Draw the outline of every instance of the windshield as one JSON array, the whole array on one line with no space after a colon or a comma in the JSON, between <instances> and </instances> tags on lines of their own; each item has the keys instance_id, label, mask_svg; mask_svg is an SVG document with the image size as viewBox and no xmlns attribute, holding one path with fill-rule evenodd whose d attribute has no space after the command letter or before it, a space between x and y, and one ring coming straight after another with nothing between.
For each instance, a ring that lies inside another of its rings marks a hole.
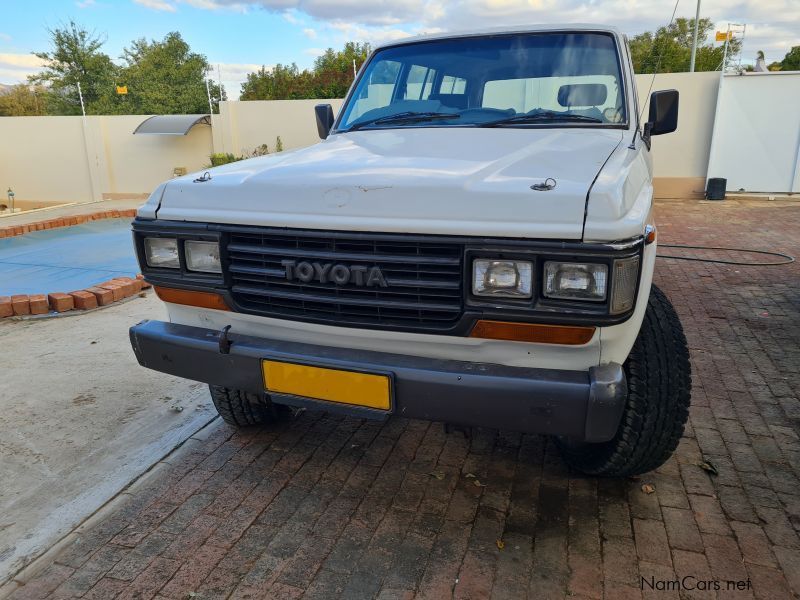
<instances>
[{"instance_id":1,"label":"windshield","mask_svg":"<svg viewBox=\"0 0 800 600\"><path fill-rule=\"evenodd\" d=\"M345 107L337 127L338 132L359 129L413 127L539 127L543 126L618 127L627 124L624 90L615 39L611 34L593 32L545 33L456 38L391 47L377 52L367 65Z\"/></svg>"}]
</instances>

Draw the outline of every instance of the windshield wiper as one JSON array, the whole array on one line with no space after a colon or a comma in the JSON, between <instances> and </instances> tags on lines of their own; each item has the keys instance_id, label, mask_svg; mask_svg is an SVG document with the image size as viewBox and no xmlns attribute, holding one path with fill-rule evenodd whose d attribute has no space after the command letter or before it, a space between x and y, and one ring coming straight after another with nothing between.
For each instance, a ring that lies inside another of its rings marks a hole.
<instances>
[{"instance_id":1,"label":"windshield wiper","mask_svg":"<svg viewBox=\"0 0 800 600\"><path fill-rule=\"evenodd\" d=\"M567 113L559 113L552 111L547 111L531 114L521 114L485 123L479 124L480 127L492 127L516 124L520 124L542 122L554 122L567 121L580 122L603 123L604 120L589 116Z\"/></svg>"},{"instance_id":2,"label":"windshield wiper","mask_svg":"<svg viewBox=\"0 0 800 600\"><path fill-rule=\"evenodd\" d=\"M359 122L352 125L344 131L353 131L367 126L384 124L411 123L442 119L455 119L460 118L460 114L456 113L434 112L421 112L407 111L404 112Z\"/></svg>"}]
</instances>

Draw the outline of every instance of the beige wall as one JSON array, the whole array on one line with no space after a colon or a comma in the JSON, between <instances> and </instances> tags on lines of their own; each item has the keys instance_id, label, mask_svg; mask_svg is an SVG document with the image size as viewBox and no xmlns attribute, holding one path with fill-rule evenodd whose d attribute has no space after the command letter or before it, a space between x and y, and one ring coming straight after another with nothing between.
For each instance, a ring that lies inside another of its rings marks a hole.
<instances>
[{"instance_id":1,"label":"beige wall","mask_svg":"<svg viewBox=\"0 0 800 600\"><path fill-rule=\"evenodd\" d=\"M319 141L314 113L314 105L322 103L331 103L336 115L342 103L341 98L327 100L289 100L267 101L221 102L221 115L213 115L214 148L216 152L229 152L238 155L250 153L261 144L267 144L271 153L275 150L276 137L280 136L285 150L311 145Z\"/></svg>"},{"instance_id":2,"label":"beige wall","mask_svg":"<svg viewBox=\"0 0 800 600\"><path fill-rule=\"evenodd\" d=\"M274 153L277 136L281 137L285 149L293 149L318 142L313 106L319 103L331 103L337 113L343 100L328 100L222 102L221 114L212 116L212 127L197 125L185 136L132 135L133 131L147 116L92 116L83 121L82 117L0 117L0 201L5 198L5 190L12 186L21 204L81 202L108 197L144 197L162 181L171 177L174 167L184 167L190 172L199 170L208 164L211 152L228 152L238 155L249 153L262 144L267 144ZM653 90L676 88L681 92L679 127L677 133L653 139L657 196L675 197L702 192L706 175L719 74L711 73L657 75ZM636 78L641 103L647 111L644 101L653 76L641 75Z\"/></svg>"},{"instance_id":3,"label":"beige wall","mask_svg":"<svg viewBox=\"0 0 800 600\"><path fill-rule=\"evenodd\" d=\"M668 135L654 137L652 143L656 197L676 198L681 197L702 197L705 184L719 79L719 72L659 74L653 80L653 75L636 75L636 81L640 109L643 113L643 120L648 119L648 91L653 82L652 90L676 89L680 92L679 107L679 125L677 131Z\"/></svg>"},{"instance_id":4,"label":"beige wall","mask_svg":"<svg viewBox=\"0 0 800 600\"><path fill-rule=\"evenodd\" d=\"M142 135L132 135L133 130L147 117L137 116L99 117L106 149L108 182L103 188L104 193L149 193L161 182L172 177L174 168L183 167L189 172L198 170L209 164L212 151L212 141L211 128L206 125L195 125L186 136Z\"/></svg>"},{"instance_id":5,"label":"beige wall","mask_svg":"<svg viewBox=\"0 0 800 600\"><path fill-rule=\"evenodd\" d=\"M64 202L87 201L92 199L86 152L84 146L81 120L73 117L2 117L0 121L0 183L1 201L5 201L6 191L9 187L13 188L17 199L23 201L37 201Z\"/></svg>"},{"instance_id":6,"label":"beige wall","mask_svg":"<svg viewBox=\"0 0 800 600\"><path fill-rule=\"evenodd\" d=\"M132 135L133 131L148 116L89 116L85 121L80 117L0 117L0 187L4 197L9 186L13 189L22 207L46 204L92 201L105 197L146 196L162 181L171 177L175 167L185 167L190 171L197 170L208 164L212 148L211 129L207 126L196 126L185 136Z\"/></svg>"}]
</instances>

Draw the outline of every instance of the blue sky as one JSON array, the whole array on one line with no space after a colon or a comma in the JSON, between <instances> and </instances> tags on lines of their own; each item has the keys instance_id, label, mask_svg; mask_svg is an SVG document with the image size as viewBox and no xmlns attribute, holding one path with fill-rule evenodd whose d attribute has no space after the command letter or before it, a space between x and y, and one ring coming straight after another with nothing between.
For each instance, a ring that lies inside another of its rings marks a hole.
<instances>
[{"instance_id":1,"label":"blue sky","mask_svg":"<svg viewBox=\"0 0 800 600\"><path fill-rule=\"evenodd\" d=\"M218 66L230 97L236 98L245 74L263 65L295 62L307 68L324 47L340 47L346 40L378 42L418 33L525 22L598 22L615 24L631 35L668 22L675 0L407 0L147 0L0 0L0 83L18 83L37 70L39 61L29 53L49 48L47 29L71 20L108 37L104 51L116 60L124 47L137 37L161 39L168 31L179 30L194 50L205 54L211 63ZM727 22L747 23L743 60L750 63L758 49L764 50L768 61L780 60L792 45L800 45L800 0L704 0L702 14L711 17L723 30ZM694 17L695 3L691 0L679 0L678 16Z\"/></svg>"}]
</instances>

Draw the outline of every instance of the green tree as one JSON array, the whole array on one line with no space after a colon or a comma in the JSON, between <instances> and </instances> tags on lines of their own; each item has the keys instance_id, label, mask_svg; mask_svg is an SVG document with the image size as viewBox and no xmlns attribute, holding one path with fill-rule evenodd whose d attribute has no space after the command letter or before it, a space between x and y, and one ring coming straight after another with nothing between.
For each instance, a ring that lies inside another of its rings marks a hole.
<instances>
[{"instance_id":1,"label":"green tree","mask_svg":"<svg viewBox=\"0 0 800 600\"><path fill-rule=\"evenodd\" d=\"M77 89L80 84L87 113L93 113L99 100L113 84L117 68L108 56L100 50L105 41L103 37L87 30L70 20L68 24L49 30L52 46L50 51L33 53L45 61L44 70L40 73L29 77L29 82L34 85L46 86L48 90L46 97L47 110L48 114L67 115L81 114L81 108Z\"/></svg>"},{"instance_id":2,"label":"green tree","mask_svg":"<svg viewBox=\"0 0 800 600\"><path fill-rule=\"evenodd\" d=\"M370 52L369 44L348 42L341 51L336 51L330 48L317 58L311 70L300 70L296 64L286 65L279 64L269 70L264 67L253 73L248 74L246 80L242 85L241 100L264 100L318 98L339 98L345 95L354 78L353 71L353 60L358 68L363 64Z\"/></svg>"},{"instance_id":3,"label":"green tree","mask_svg":"<svg viewBox=\"0 0 800 600\"><path fill-rule=\"evenodd\" d=\"M793 46L780 63L780 70L785 71L793 71L800 70L800 46Z\"/></svg>"},{"instance_id":4,"label":"green tree","mask_svg":"<svg viewBox=\"0 0 800 600\"><path fill-rule=\"evenodd\" d=\"M694 19L678 18L668 26L659 28L656 32L644 32L631 39L630 45L635 73L652 73L656 71L663 73L676 72L684 72L689 70L693 37ZM709 19L703 18L699 20L698 35L698 45L695 64L695 71L712 71L721 69L724 53L724 44L717 45L705 42L714 29L714 23ZM734 38L729 42L727 62L730 66L741 49L741 41Z\"/></svg>"},{"instance_id":5,"label":"green tree","mask_svg":"<svg viewBox=\"0 0 800 600\"><path fill-rule=\"evenodd\" d=\"M241 100L264 100L313 98L313 74L307 70L300 71L297 65L293 63L289 65L278 64L269 70L264 67L253 73L249 73L241 89Z\"/></svg>"},{"instance_id":6,"label":"green tree","mask_svg":"<svg viewBox=\"0 0 800 600\"><path fill-rule=\"evenodd\" d=\"M161 41L141 39L133 41L123 52L122 58L125 64L118 72L116 83L127 87L127 95L117 95L114 86L109 87L101 102L103 112L115 114L181 114L204 113L209 111L206 78L210 68L205 55L193 52L178 32L171 32ZM212 98L226 99L224 88L209 80Z\"/></svg>"},{"instance_id":7,"label":"green tree","mask_svg":"<svg viewBox=\"0 0 800 600\"><path fill-rule=\"evenodd\" d=\"M314 92L316 98L342 98L346 93L354 79L353 64L354 60L357 68L364 63L370 52L370 45L348 42L341 51L335 51L330 47L314 61Z\"/></svg>"},{"instance_id":8,"label":"green tree","mask_svg":"<svg viewBox=\"0 0 800 600\"><path fill-rule=\"evenodd\" d=\"M4 93L0 95L0 116L40 116L46 114L46 97L47 91L41 87L32 87L25 84L19 84L12 87Z\"/></svg>"}]
</instances>

